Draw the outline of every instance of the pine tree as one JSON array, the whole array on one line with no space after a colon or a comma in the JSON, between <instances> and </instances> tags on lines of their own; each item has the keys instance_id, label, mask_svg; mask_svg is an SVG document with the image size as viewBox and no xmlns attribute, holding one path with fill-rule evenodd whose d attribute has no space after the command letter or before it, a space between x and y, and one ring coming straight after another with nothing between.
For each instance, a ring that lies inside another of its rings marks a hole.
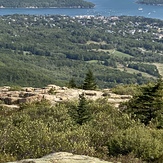
<instances>
[{"instance_id":1,"label":"pine tree","mask_svg":"<svg viewBox=\"0 0 163 163\"><path fill-rule=\"evenodd\" d=\"M141 122L145 124L145 125L149 124L151 120L156 118L158 116L158 112L159 114L163 114L163 83L162 79L159 79L156 84L149 84L141 88L141 92L140 94L133 97L128 103L127 108L127 112L131 113L131 115L135 116L141 120Z\"/></svg>"},{"instance_id":2,"label":"pine tree","mask_svg":"<svg viewBox=\"0 0 163 163\"><path fill-rule=\"evenodd\" d=\"M77 86L74 79L73 78L71 79L70 80L68 84L68 87L71 88L76 88Z\"/></svg>"},{"instance_id":3,"label":"pine tree","mask_svg":"<svg viewBox=\"0 0 163 163\"><path fill-rule=\"evenodd\" d=\"M77 108L77 117L78 115L77 119L77 123L81 125L86 122L90 120L91 118L91 114L89 108L87 107L87 103L88 104L86 99L84 93L83 93L79 95L79 104Z\"/></svg>"},{"instance_id":4,"label":"pine tree","mask_svg":"<svg viewBox=\"0 0 163 163\"><path fill-rule=\"evenodd\" d=\"M83 85L83 89L88 90L95 90L97 88L97 84L96 84L94 76L92 71L91 72L90 68L86 74L86 75Z\"/></svg>"}]
</instances>

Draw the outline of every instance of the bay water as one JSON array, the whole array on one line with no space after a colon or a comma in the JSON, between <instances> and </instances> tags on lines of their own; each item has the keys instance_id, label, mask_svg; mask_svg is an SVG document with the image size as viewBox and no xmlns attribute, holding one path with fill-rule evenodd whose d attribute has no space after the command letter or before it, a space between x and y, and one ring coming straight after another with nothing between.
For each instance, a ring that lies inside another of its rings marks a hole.
<instances>
[{"instance_id":1,"label":"bay water","mask_svg":"<svg viewBox=\"0 0 163 163\"><path fill-rule=\"evenodd\" d=\"M71 16L84 15L94 15L113 16L118 16L122 15L133 16L142 16L152 18L162 19L163 21L163 6L145 5L136 3L136 0L88 0L95 4L95 7L91 9L87 9L65 8L0 8L0 15L22 14L37 15L67 15Z\"/></svg>"}]
</instances>

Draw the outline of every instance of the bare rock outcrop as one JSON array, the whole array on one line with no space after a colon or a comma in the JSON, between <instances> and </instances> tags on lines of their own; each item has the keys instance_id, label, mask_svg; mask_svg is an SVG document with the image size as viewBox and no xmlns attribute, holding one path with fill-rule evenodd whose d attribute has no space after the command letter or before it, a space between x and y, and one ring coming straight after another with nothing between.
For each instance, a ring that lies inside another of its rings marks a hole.
<instances>
[{"instance_id":1,"label":"bare rock outcrop","mask_svg":"<svg viewBox=\"0 0 163 163\"><path fill-rule=\"evenodd\" d=\"M100 98L107 98L109 103L114 105L114 106L118 107L121 102L129 100L132 97L129 95L118 95L111 92L110 89L106 89L102 91L92 90L73 89L65 87L61 87L54 85L51 84L46 87L42 88L23 87L20 91L11 91L11 88L7 86L3 87L0 87L0 101L7 105L18 105L18 106L22 103L30 103L36 101L40 101L44 99L48 100L53 104L60 102L68 101L73 100L78 100L80 94L84 93L87 99L96 100Z\"/></svg>"},{"instance_id":2,"label":"bare rock outcrop","mask_svg":"<svg viewBox=\"0 0 163 163\"><path fill-rule=\"evenodd\" d=\"M71 153L63 152L59 152L57 153L53 153L49 155L45 156L41 158L35 159L29 159L13 162L7 162L10 163L112 163L110 162L101 160L97 158L87 156L83 155L75 155Z\"/></svg>"}]
</instances>

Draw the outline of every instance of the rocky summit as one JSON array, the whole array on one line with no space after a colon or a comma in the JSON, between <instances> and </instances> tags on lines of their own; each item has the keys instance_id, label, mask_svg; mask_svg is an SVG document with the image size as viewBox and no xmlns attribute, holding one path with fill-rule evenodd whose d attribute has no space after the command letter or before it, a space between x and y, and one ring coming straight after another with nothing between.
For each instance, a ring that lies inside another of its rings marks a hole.
<instances>
[{"instance_id":1,"label":"rocky summit","mask_svg":"<svg viewBox=\"0 0 163 163\"><path fill-rule=\"evenodd\" d=\"M97 158L87 156L83 155L75 155L71 153L63 152L59 152L57 153L53 153L49 155L45 156L41 158L35 159L27 159L19 161L13 162L7 162L10 163L112 163L110 162L101 160Z\"/></svg>"},{"instance_id":2,"label":"rocky summit","mask_svg":"<svg viewBox=\"0 0 163 163\"><path fill-rule=\"evenodd\" d=\"M100 98L105 98L107 97L109 103L114 105L116 107L122 102L129 100L132 97L129 95L119 95L112 93L110 89L100 90L91 90L73 89L65 87L61 87L54 85L47 85L49 86L43 88L23 87L19 90L14 90L10 87L8 86L0 87L0 99L1 103L0 105L10 109L19 108L19 105L22 103L31 103L35 101L40 101L44 99L50 101L52 105L56 103L61 102L73 100L77 100L78 99L80 94L84 93L86 98L93 100L96 100Z\"/></svg>"}]
</instances>

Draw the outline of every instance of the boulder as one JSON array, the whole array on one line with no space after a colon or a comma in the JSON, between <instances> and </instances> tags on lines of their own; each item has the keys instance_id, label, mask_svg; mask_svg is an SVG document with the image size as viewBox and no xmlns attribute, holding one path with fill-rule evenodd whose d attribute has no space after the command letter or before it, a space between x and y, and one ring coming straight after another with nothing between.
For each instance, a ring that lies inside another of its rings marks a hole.
<instances>
[{"instance_id":1,"label":"boulder","mask_svg":"<svg viewBox=\"0 0 163 163\"><path fill-rule=\"evenodd\" d=\"M26 92L28 93L24 93L24 98L28 97L35 96L35 94L30 92Z\"/></svg>"},{"instance_id":2,"label":"boulder","mask_svg":"<svg viewBox=\"0 0 163 163\"><path fill-rule=\"evenodd\" d=\"M101 160L97 158L87 156L83 155L75 155L71 153L63 152L59 152L57 153L53 153L49 155L45 156L41 158L35 159L29 159L13 162L7 162L10 163L112 163L110 162Z\"/></svg>"},{"instance_id":3,"label":"boulder","mask_svg":"<svg viewBox=\"0 0 163 163\"><path fill-rule=\"evenodd\" d=\"M0 88L1 92L5 92L9 91L10 87L9 86L5 86Z\"/></svg>"},{"instance_id":4,"label":"boulder","mask_svg":"<svg viewBox=\"0 0 163 163\"><path fill-rule=\"evenodd\" d=\"M0 104L0 107L4 107L10 109L18 109L21 108L17 105L10 105L4 104Z\"/></svg>"},{"instance_id":5,"label":"boulder","mask_svg":"<svg viewBox=\"0 0 163 163\"><path fill-rule=\"evenodd\" d=\"M68 88L67 87L63 87L60 89L64 90L68 90Z\"/></svg>"},{"instance_id":6,"label":"boulder","mask_svg":"<svg viewBox=\"0 0 163 163\"><path fill-rule=\"evenodd\" d=\"M43 97L42 95L33 95L35 96L26 97L25 100L26 98L26 103L31 103L36 101L40 101L44 98Z\"/></svg>"},{"instance_id":7,"label":"boulder","mask_svg":"<svg viewBox=\"0 0 163 163\"><path fill-rule=\"evenodd\" d=\"M44 99L52 102L55 101L56 97L57 96L51 95L46 94L44 95L43 95L42 99Z\"/></svg>"},{"instance_id":8,"label":"boulder","mask_svg":"<svg viewBox=\"0 0 163 163\"><path fill-rule=\"evenodd\" d=\"M130 95L121 95L121 99L131 99L133 97Z\"/></svg>"},{"instance_id":9,"label":"boulder","mask_svg":"<svg viewBox=\"0 0 163 163\"><path fill-rule=\"evenodd\" d=\"M17 97L18 99L20 92L18 91L10 91L9 93L10 97Z\"/></svg>"},{"instance_id":10,"label":"boulder","mask_svg":"<svg viewBox=\"0 0 163 163\"><path fill-rule=\"evenodd\" d=\"M97 95L96 92L92 91L85 91L85 95L90 96L96 96Z\"/></svg>"},{"instance_id":11,"label":"boulder","mask_svg":"<svg viewBox=\"0 0 163 163\"><path fill-rule=\"evenodd\" d=\"M52 84L51 84L46 87L52 88L58 90L56 89L60 89L60 87L56 85Z\"/></svg>"},{"instance_id":12,"label":"boulder","mask_svg":"<svg viewBox=\"0 0 163 163\"><path fill-rule=\"evenodd\" d=\"M3 99L4 103L8 105L17 104L18 104L18 98L16 97L7 97Z\"/></svg>"},{"instance_id":13,"label":"boulder","mask_svg":"<svg viewBox=\"0 0 163 163\"><path fill-rule=\"evenodd\" d=\"M24 87L23 86L22 91L31 92L35 91L34 90L34 88L32 87Z\"/></svg>"}]
</instances>

